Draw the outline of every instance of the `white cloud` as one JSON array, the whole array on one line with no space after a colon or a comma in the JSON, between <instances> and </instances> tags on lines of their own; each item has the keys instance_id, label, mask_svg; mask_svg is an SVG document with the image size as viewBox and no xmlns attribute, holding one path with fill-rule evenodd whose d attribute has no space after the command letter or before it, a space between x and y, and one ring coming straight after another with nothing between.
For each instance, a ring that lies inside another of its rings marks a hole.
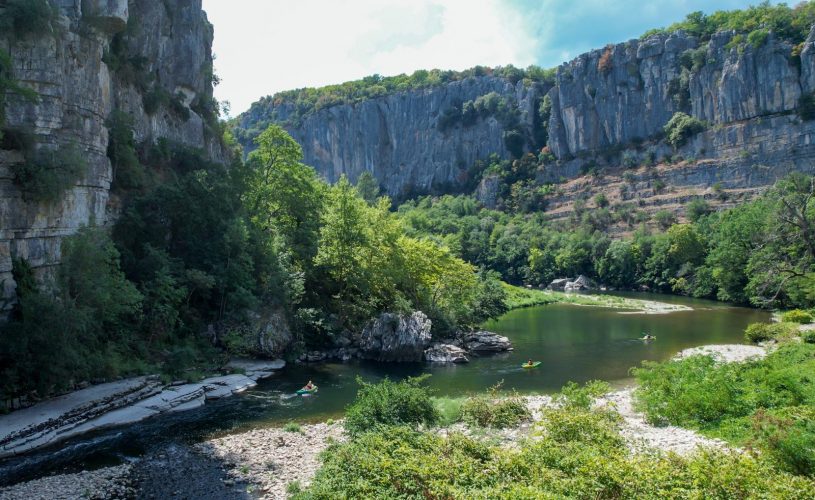
<instances>
[{"instance_id":1,"label":"white cloud","mask_svg":"<svg viewBox=\"0 0 815 500\"><path fill-rule=\"evenodd\" d=\"M232 102L232 114L239 113L260 97L277 91L308 86L318 86L355 79L375 73L390 75L430 68L463 69L479 64L492 66L510 64L525 66L533 62L535 45L524 29L525 24L516 9L509 9L499 0L389 0L386 8L380 0L204 0L204 7L215 28L215 67L223 83L216 89L216 98Z\"/></svg>"}]
</instances>

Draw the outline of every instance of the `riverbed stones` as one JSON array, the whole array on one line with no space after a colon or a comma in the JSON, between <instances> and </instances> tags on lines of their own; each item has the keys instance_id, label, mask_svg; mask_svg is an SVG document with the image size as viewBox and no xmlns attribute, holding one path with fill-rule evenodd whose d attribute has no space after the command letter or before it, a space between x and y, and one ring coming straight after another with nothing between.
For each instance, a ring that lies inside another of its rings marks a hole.
<instances>
[{"instance_id":1,"label":"riverbed stones","mask_svg":"<svg viewBox=\"0 0 815 500\"><path fill-rule=\"evenodd\" d=\"M416 311L410 314L384 313L374 320L368 323L363 330L359 343L361 353L364 358L380 361L411 362L417 362L422 361L425 349L429 346L431 339L431 321L422 311Z\"/></svg>"},{"instance_id":2,"label":"riverbed stones","mask_svg":"<svg viewBox=\"0 0 815 500\"><path fill-rule=\"evenodd\" d=\"M130 477L132 466L128 464L123 465L76 473L51 476L30 481L4 488L0 488L0 499L5 500L72 500L84 498L95 499L127 499L136 498L136 493L131 484Z\"/></svg>"},{"instance_id":3,"label":"riverbed stones","mask_svg":"<svg viewBox=\"0 0 815 500\"><path fill-rule=\"evenodd\" d=\"M426 361L436 363L466 363L470 360L466 357L467 352L463 349L454 345L438 343L435 343L425 350L424 356Z\"/></svg>"},{"instance_id":4,"label":"riverbed stones","mask_svg":"<svg viewBox=\"0 0 815 500\"><path fill-rule=\"evenodd\" d=\"M465 332L460 335L464 348L470 352L478 353L507 351L512 349L512 344L508 338L489 331L481 330L479 331Z\"/></svg>"},{"instance_id":5,"label":"riverbed stones","mask_svg":"<svg viewBox=\"0 0 815 500\"><path fill-rule=\"evenodd\" d=\"M232 479L238 482L247 482L258 488L253 493L261 499L287 499L286 489L289 483L298 482L302 486L308 485L320 465L319 454L333 442L345 441L342 420L337 422L302 425L300 432L288 432L278 428L255 429L247 432L210 440L196 445L197 450L223 463Z\"/></svg>"}]
</instances>

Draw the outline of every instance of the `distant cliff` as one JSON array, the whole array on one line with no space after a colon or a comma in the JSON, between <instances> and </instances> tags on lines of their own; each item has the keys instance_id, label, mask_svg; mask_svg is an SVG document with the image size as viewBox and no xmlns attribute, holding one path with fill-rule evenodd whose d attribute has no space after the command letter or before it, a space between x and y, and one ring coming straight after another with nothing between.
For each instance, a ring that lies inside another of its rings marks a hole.
<instances>
[{"instance_id":1,"label":"distant cliff","mask_svg":"<svg viewBox=\"0 0 815 500\"><path fill-rule=\"evenodd\" d=\"M303 117L299 116L297 104L287 100L263 99L238 118L238 127L245 150L253 149L252 140L262 126L272 122L282 123L303 148L306 162L333 183L344 173L353 181L364 171L371 172L389 194L396 196L465 184L468 170L478 160L485 160L493 153L504 159L509 158L512 146L528 151L534 145L540 100L551 85L519 80L514 83L505 77L485 75L469 77L440 85L413 90L399 91L353 104L343 104L326 107ZM476 103L479 98L480 109L467 118L463 107ZM518 142L514 145L507 141L507 134L517 134Z\"/></svg>"},{"instance_id":2,"label":"distant cliff","mask_svg":"<svg viewBox=\"0 0 815 500\"><path fill-rule=\"evenodd\" d=\"M117 214L111 195L112 167L107 155L109 129L106 123L114 109L132 116L135 139L140 144L162 139L206 150L213 159L225 156L210 130L213 119L211 44L214 32L201 7L201 0L128 1L124 0L52 0L53 18L43 33L20 34L11 29L0 32L0 50L8 56L10 75L20 87L33 90L37 98L25 98L13 92L6 92L0 151L0 278L4 285L3 297L13 297L12 258L24 258L41 276L59 263L61 238L90 223L104 224ZM38 200L27 196L15 167L24 163L29 155L50 151L59 162L69 147L86 163L80 179L71 181L55 200ZM0 18L8 20L12 16L4 2L0 2Z\"/></svg>"},{"instance_id":3,"label":"distant cliff","mask_svg":"<svg viewBox=\"0 0 815 500\"><path fill-rule=\"evenodd\" d=\"M538 182L563 184L559 196L551 196L550 207L557 208L604 190L596 176L574 192L566 182L592 172L622 179L623 170L632 169L633 181L614 201L637 200L644 207L665 205L659 197L674 192L671 203L697 195L712 197L711 185L744 193L768 184L793 170L815 172L812 139L815 123L810 121L815 83L815 33L802 44L793 43L761 29L759 35L749 40L733 31L722 31L701 40L682 31L660 33L595 50L558 67L553 83L511 83L506 77L488 76L470 77L435 87L391 93L354 104L336 104L291 121L294 106L290 101L266 98L238 119L238 129L244 131L272 121L282 123L303 146L306 161L332 182L345 172L353 181L363 170L371 171L391 195L430 189L434 185L465 186L468 167L494 153L503 158L513 157L502 138L506 131L497 119L484 119L469 127L460 122L444 127L447 108L492 92L514 98L524 137L523 150L538 154L544 138L554 160L540 162ZM703 122L701 134L688 134L682 144L670 145L664 138L664 126L680 111ZM674 166L656 171L637 171L633 168L647 163ZM478 190L489 200L490 181L487 177ZM665 189L654 190L655 176L664 174ZM538 134L536 121L545 120L544 133ZM251 148L252 134L245 134L244 145Z\"/></svg>"}]
</instances>

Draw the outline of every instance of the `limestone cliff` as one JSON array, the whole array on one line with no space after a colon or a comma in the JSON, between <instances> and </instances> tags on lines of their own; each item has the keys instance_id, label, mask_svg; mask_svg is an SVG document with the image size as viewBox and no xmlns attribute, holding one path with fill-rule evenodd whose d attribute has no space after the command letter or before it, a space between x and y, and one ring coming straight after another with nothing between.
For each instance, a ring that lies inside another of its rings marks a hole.
<instances>
[{"instance_id":1,"label":"limestone cliff","mask_svg":"<svg viewBox=\"0 0 815 500\"><path fill-rule=\"evenodd\" d=\"M493 92L505 99L516 112L522 134L531 138L540 98L546 89L519 81L514 84L504 78L492 76L479 76L451 82L444 85L416 90L402 91L352 104L341 104L322 109L296 120L297 105L286 101L278 103L271 97L260 101L238 119L238 128L248 129L272 122L282 123L303 148L306 163L312 166L331 183L345 173L353 182L364 171L371 172L389 194L396 196L448 185L461 185L465 180L467 170L478 160L484 160L494 153L503 158L511 157L503 139L508 127L495 116L479 118L470 124L454 123L448 129L440 125L445 112ZM247 150L253 147L251 133L243 145Z\"/></svg>"},{"instance_id":2,"label":"limestone cliff","mask_svg":"<svg viewBox=\"0 0 815 500\"><path fill-rule=\"evenodd\" d=\"M678 211L681 201L700 194L718 203L721 196L710 191L712 185L736 195L749 193L794 170L815 173L815 145L811 144L815 123L807 120L799 105L815 91L815 34L798 48L770 32L766 38L751 42L732 32L720 32L704 42L681 31L657 34L588 52L557 68L554 84L526 85L495 76L471 77L434 87L390 93L353 104L336 104L292 121L296 106L288 101L266 98L238 119L238 129L248 129L271 122L281 122L303 146L306 161L331 182L345 172L352 180L365 170L371 171L391 195L426 190L435 185L465 186L467 169L477 160L493 155L511 157L501 138L504 131L499 120L487 119L470 126L440 127L447 108L493 91L514 98L527 140L524 148L535 153L543 145L531 139L538 119L547 120L548 146L555 158L539 166L538 182L562 185L548 203L555 212L578 198L588 199L605 188L604 175L614 183L630 170L624 194L613 201L633 201L646 209L670 205ZM663 139L663 129L676 112L683 112L706 122L707 128L676 150ZM494 202L495 179L486 177L476 192L488 205ZM598 174L577 184L571 182L591 171ZM646 164L672 167L653 170L634 168ZM544 93L551 108L538 112ZM667 184L655 192L653 184Z\"/></svg>"},{"instance_id":3,"label":"limestone cliff","mask_svg":"<svg viewBox=\"0 0 815 500\"><path fill-rule=\"evenodd\" d=\"M23 153L7 145L0 152L0 278L4 285L3 297L13 296L14 283L11 274L12 258L26 258L40 277L59 263L61 238L83 225L108 223L117 211L110 192L112 176L111 164L107 156L108 132L106 121L115 109L133 116L135 137L138 142L150 142L160 138L209 151L213 158L223 158L220 144L208 131L212 118L212 66L211 47L213 31L201 7L201 0L51 0L56 16L47 34L16 37L13 33L0 33L0 48L10 55L13 76L20 86L32 89L40 96L35 102L10 93L6 95L4 131L24 133L33 138L33 150L60 150L69 145L77 148L88 165L84 176L54 201L40 202L25 199L10 167L23 161ZM0 15L4 14L4 2L0 2Z\"/></svg>"}]
</instances>

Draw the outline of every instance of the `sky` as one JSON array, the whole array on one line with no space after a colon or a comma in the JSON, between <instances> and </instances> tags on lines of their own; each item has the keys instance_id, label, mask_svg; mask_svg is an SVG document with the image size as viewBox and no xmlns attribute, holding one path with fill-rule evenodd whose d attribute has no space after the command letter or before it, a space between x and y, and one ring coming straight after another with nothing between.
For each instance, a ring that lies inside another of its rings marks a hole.
<instances>
[{"instance_id":1,"label":"sky","mask_svg":"<svg viewBox=\"0 0 815 500\"><path fill-rule=\"evenodd\" d=\"M478 65L493 66L504 65L553 67L591 49L637 37L649 29L668 25L682 19L690 12L743 8L758 2L746 0L326 0L203 0L204 9L215 28L214 52L216 71L222 81L214 92L219 101L229 101L232 117L244 111L259 98L284 90L325 85L358 79L371 74L392 75L434 68L460 70Z\"/></svg>"}]
</instances>

